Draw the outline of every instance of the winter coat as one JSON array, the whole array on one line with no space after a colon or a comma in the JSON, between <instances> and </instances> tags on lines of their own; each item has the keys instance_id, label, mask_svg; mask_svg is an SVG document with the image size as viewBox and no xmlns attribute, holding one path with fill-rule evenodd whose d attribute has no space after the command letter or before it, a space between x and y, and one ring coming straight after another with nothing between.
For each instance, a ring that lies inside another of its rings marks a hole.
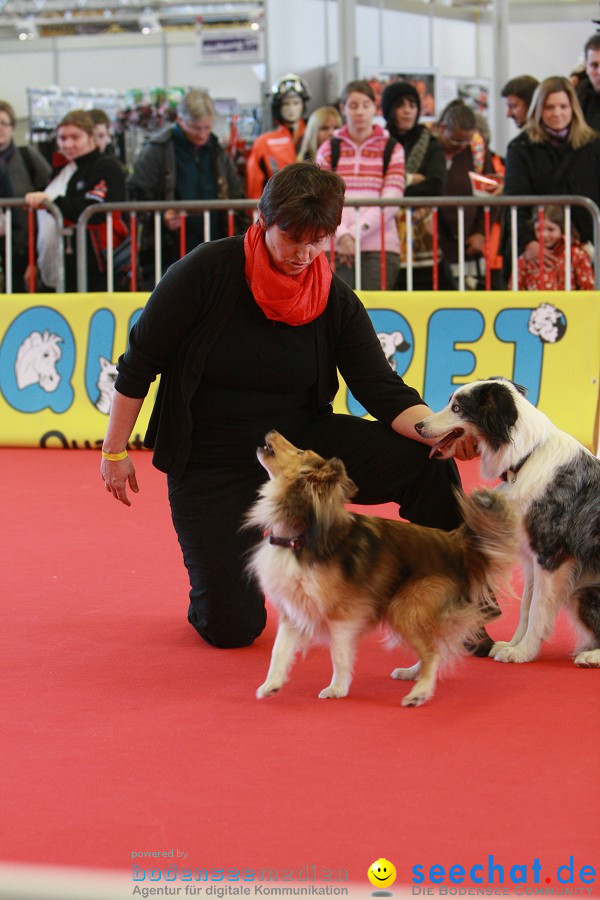
<instances>
[{"instance_id":1,"label":"winter coat","mask_svg":"<svg viewBox=\"0 0 600 900\"><path fill-rule=\"evenodd\" d=\"M383 157L390 134L380 126L374 125L372 135L359 145L352 140L346 125L333 133L340 141L340 153L335 172L343 178L346 184L346 197L400 198L404 195L405 183L405 156L403 147L398 142L394 147L384 176ZM352 207L344 207L342 221L336 233L336 241L348 234L355 239L357 214L360 218L361 252L381 251L381 209L376 207L365 207L359 210ZM384 235L386 252L400 253L400 245L396 221L397 207L385 207L384 218ZM331 169L331 141L327 140L317 150L317 163L324 169Z\"/></svg>"},{"instance_id":2,"label":"winter coat","mask_svg":"<svg viewBox=\"0 0 600 900\"><path fill-rule=\"evenodd\" d=\"M575 150L569 143L556 147L547 140L534 143L526 133L521 133L509 145L507 149L504 195L581 195L590 199L600 206L600 137ZM531 208L521 207L517 211L518 233L518 249L520 254L531 240L536 240L530 221L532 212ZM572 220L583 244L593 239L592 219L582 207L572 206Z\"/></svg>"},{"instance_id":3,"label":"winter coat","mask_svg":"<svg viewBox=\"0 0 600 900\"><path fill-rule=\"evenodd\" d=\"M178 199L176 145L174 135L175 125L170 125L152 136L139 152L134 164L133 173L127 178L127 191L129 200L152 201L169 201ZM211 134L208 145L211 152L213 181L216 187L216 198L222 200L243 198L244 194L241 180L230 157L221 146L215 135ZM171 231L162 226L163 271L180 256L178 231ZM146 222L142 228L142 256L152 260L154 253L154 229L151 222ZM211 225L216 222L216 234L211 230L211 238L219 238L228 234L227 212L223 212L212 218ZM235 232L240 233L247 229L247 218L241 211L235 215Z\"/></svg>"}]
</instances>

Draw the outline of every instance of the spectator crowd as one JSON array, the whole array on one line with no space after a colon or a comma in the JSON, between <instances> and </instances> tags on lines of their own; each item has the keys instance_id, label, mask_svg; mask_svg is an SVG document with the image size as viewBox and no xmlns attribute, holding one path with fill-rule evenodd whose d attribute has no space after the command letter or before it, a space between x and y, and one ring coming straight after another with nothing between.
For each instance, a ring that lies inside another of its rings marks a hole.
<instances>
[{"instance_id":1,"label":"spectator crowd","mask_svg":"<svg viewBox=\"0 0 600 900\"><path fill-rule=\"evenodd\" d=\"M573 290L593 288L592 249L593 225L590 213L575 204L567 215L564 206L543 201L538 209L517 207L517 266L511 257L512 236L508 211L495 206L486 224L482 207L465 207L461 218L454 207L441 206L436 221L430 207L419 207L418 198L481 196L584 196L600 206L600 32L591 36L584 46L584 64L568 75L554 75L539 81L527 73L510 79L500 90L507 115L521 131L509 144L504 158L492 150L487 119L461 98L451 101L434 120L423 120L423 98L414 83L392 80L377 97L370 82L357 80L346 85L337 104L317 108L307 117L310 89L304 78L289 72L272 85L271 100L272 129L258 136L244 159L234 161L214 133L215 103L204 91L192 89L181 99L174 121L148 136L129 172L112 151L111 123L104 110L73 110L57 125L55 153L50 161L34 147L14 144L15 114L11 104L0 100L0 198L23 198L22 206L11 208L11 251L12 291L57 289L58 220L48 212L48 202L57 207L68 227L90 206L129 201L172 202L174 207L161 210L159 235L150 216L139 216L137 288L152 288L156 275L156 239L160 239L161 274L177 259L203 242L245 232L252 219L246 211L185 214L180 202L223 200L259 199L270 176L295 160L314 159L321 168L336 171L346 182L346 198L414 198L410 216L396 206L346 207L330 251L331 266L352 287L359 279L362 289L406 289L409 256L413 288L431 289L434 269L441 289L457 289L460 261L468 287L481 287L486 266L492 288L553 289L563 289L566 255L570 253ZM87 226L87 289L106 290L107 225L104 216L95 216ZM127 288L131 271L130 236L126 211L112 215L112 252L121 251L117 286ZM65 255L65 288L77 290L76 253ZM26 210L35 210L35 257L32 269ZM0 267L6 272L6 241L0 237ZM0 235L5 231L5 214L0 213Z\"/></svg>"}]
</instances>

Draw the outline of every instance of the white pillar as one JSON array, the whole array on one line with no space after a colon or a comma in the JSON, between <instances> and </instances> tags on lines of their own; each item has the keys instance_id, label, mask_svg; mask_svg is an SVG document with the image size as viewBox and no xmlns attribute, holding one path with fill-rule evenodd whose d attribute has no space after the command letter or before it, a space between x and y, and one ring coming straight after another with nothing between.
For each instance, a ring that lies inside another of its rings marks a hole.
<instances>
[{"instance_id":1,"label":"white pillar","mask_svg":"<svg viewBox=\"0 0 600 900\"><path fill-rule=\"evenodd\" d=\"M509 51L508 31L509 9L508 0L492 0L492 45L494 49L493 57L494 59L492 89L495 93L494 100L495 118L493 131L494 137L494 149L503 154L510 137L509 122L505 115L504 102L500 95L501 89L511 76L521 73L509 73L509 63L508 59Z\"/></svg>"},{"instance_id":2,"label":"white pillar","mask_svg":"<svg viewBox=\"0 0 600 900\"><path fill-rule=\"evenodd\" d=\"M338 69L339 87L341 92L347 83L358 78L356 48L356 0L338 0Z\"/></svg>"}]
</instances>

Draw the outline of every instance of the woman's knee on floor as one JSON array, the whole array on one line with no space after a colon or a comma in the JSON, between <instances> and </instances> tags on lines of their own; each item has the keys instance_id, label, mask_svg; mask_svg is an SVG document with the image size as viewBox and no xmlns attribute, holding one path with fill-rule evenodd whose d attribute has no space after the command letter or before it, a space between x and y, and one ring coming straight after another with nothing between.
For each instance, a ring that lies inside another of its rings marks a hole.
<instances>
[{"instance_id":1,"label":"woman's knee on floor","mask_svg":"<svg viewBox=\"0 0 600 900\"><path fill-rule=\"evenodd\" d=\"M188 614L188 620L205 642L214 647L222 649L229 649L250 646L263 631L266 624L266 610L262 601L258 604L254 604L255 608L249 611L247 607L236 610L229 606L225 609L215 608L191 598Z\"/></svg>"}]
</instances>

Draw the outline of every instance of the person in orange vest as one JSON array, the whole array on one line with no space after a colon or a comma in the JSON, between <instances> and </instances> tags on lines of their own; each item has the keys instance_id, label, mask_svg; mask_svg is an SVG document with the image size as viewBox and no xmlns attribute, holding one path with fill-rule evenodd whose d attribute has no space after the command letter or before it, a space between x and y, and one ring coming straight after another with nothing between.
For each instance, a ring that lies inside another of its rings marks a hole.
<instances>
[{"instance_id":1,"label":"person in orange vest","mask_svg":"<svg viewBox=\"0 0 600 900\"><path fill-rule=\"evenodd\" d=\"M274 84L271 91L272 97L272 118L280 127L259 136L254 143L247 162L246 173L246 194L248 198L259 198L268 179L277 171L289 164L296 161L300 145L306 126L305 120L306 104L311 95L306 81L299 76L288 72Z\"/></svg>"}]
</instances>

